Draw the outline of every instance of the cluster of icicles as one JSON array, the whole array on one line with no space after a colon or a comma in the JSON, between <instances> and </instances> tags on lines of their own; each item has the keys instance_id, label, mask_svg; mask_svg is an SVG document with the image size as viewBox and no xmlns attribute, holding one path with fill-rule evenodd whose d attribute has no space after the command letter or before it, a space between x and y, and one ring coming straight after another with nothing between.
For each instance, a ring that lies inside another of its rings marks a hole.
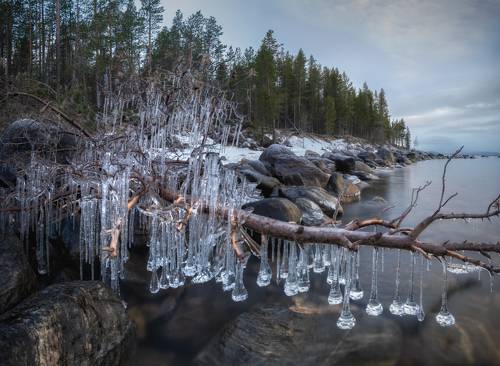
<instances>
[{"instance_id":1,"label":"cluster of icicles","mask_svg":"<svg viewBox=\"0 0 500 366\"><path fill-rule=\"evenodd\" d=\"M271 240L271 260L276 264L275 277L277 283L284 282L284 293L288 296L292 296L309 291L310 283L310 269L315 273L322 273L327 270L326 281L331 287L328 297L328 304L333 305L341 304L341 312L336 325L341 329L350 329L355 326L356 320L350 309L350 300L361 300L365 295L360 285L359 274L359 252L352 252L343 247L333 245L317 244L301 246L289 241L277 241ZM407 315L416 317L419 321L423 321L425 317L423 306L423 286L424 258L421 256L420 281L420 290L418 303L416 297L414 287L414 275L416 267L416 255L412 251L408 296L403 302L400 292L400 250L398 250L394 298L389 308L391 314L399 316ZM379 248L373 248L371 288L365 312L373 317L381 315L384 307L378 299L378 284ZM457 273L454 268L449 266L443 260L443 285L441 309L436 316L437 323L442 326L449 326L455 324L454 316L449 312L447 304L447 272ZM261 287L268 286L271 282L273 275L269 259L269 241L263 236L263 241L261 245L260 264L257 280L257 285ZM235 302L247 299L247 292L244 286L241 271L247 261L244 259L237 264L236 270L237 275L234 285L228 286L223 275L217 276L216 280L221 281L225 291L232 290L232 298ZM478 271L478 267L472 266L468 270L460 268L468 273Z\"/></svg>"}]
</instances>

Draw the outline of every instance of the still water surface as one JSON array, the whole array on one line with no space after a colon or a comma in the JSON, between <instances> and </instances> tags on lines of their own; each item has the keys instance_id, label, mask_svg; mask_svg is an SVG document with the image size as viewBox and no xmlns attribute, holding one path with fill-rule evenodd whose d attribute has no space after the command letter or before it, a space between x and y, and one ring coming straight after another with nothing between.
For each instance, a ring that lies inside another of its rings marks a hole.
<instances>
[{"instance_id":1,"label":"still water surface","mask_svg":"<svg viewBox=\"0 0 500 366\"><path fill-rule=\"evenodd\" d=\"M314 314L310 316L310 326L324 325L320 330L322 339L331 340L332 352L341 351L343 346L361 339L367 343L366 334L374 334L368 341L373 343L362 356L354 353L341 360L345 364L361 364L372 361L388 364L500 364L500 281L493 282L493 292L490 292L490 279L488 274L449 275L449 309L456 318L456 325L450 328L438 327L433 317L440 309L442 274L440 263L434 261L424 273L424 294L423 301L426 319L419 323L415 317L396 317L387 312L394 293L396 252L384 251L383 271L379 273L379 299L384 306L384 313L375 319L364 312L371 282L371 248L362 248L361 253L360 278L365 295L362 300L354 302L352 309L358 323L352 331L339 331L335 325L339 311L325 311L329 287L326 283L326 271L321 274L311 274L311 292L288 299L275 284L263 290L255 285L258 264L255 260L249 263L245 281L250 297L245 303L232 303L229 294L213 283L164 292L154 296L146 292L148 277L144 270L144 283L140 280L124 283L123 294L129 305L129 312L139 324L139 345L134 363L145 365L189 364L217 333L242 313L264 305L277 304L290 309L312 309ZM410 203L411 189L431 180L432 184L422 194L415 212L408 218L404 226L413 225L434 211L439 200L444 160L433 160L418 163L408 167L381 172L381 180L372 182L362 195L362 201L345 206L345 220L376 216L390 218L400 213ZM483 212L490 201L500 192L500 159L492 157L470 160L456 160L450 165L447 177L447 192L459 194L445 209L454 212ZM423 239L436 242L469 240L495 242L500 241L500 221L495 219L490 222L466 223L462 221L438 222L425 233ZM401 295L404 301L408 292L409 266L409 253L402 253ZM415 289L418 296L419 269L415 274ZM500 263L499 255L493 255L493 259ZM390 211L383 211L386 206L394 206ZM386 344L389 334L392 344Z\"/></svg>"}]
</instances>

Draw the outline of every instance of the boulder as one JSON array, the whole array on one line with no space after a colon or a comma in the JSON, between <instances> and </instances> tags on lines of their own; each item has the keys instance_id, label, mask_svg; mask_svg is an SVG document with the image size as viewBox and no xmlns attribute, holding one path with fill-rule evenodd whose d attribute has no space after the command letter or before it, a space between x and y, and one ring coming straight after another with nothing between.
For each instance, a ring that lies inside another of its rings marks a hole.
<instances>
[{"instance_id":1,"label":"boulder","mask_svg":"<svg viewBox=\"0 0 500 366\"><path fill-rule=\"evenodd\" d=\"M5 236L0 242L0 267L2 270L2 274L0 277L0 314L11 308L33 293L36 289L36 277L34 272L29 263L24 251L22 243L15 235L11 234Z\"/></svg>"},{"instance_id":2,"label":"boulder","mask_svg":"<svg viewBox=\"0 0 500 366\"><path fill-rule=\"evenodd\" d=\"M388 149L384 147L382 147L378 149L377 154L380 159L387 165L391 165L394 164L395 160L394 154Z\"/></svg>"},{"instance_id":3,"label":"boulder","mask_svg":"<svg viewBox=\"0 0 500 366\"><path fill-rule=\"evenodd\" d=\"M240 315L221 332L196 358L194 364L199 366L206 365L358 365L366 364L377 365L393 365L398 363L403 344L401 330L397 324L389 319L362 319L367 323L348 331L339 330L334 324L340 310L340 307L316 306L312 307L294 306L288 309L274 304L253 307L253 309Z\"/></svg>"},{"instance_id":4,"label":"boulder","mask_svg":"<svg viewBox=\"0 0 500 366\"><path fill-rule=\"evenodd\" d=\"M352 180L346 180L342 174L338 173L333 173L328 184L328 189L333 191L337 194L340 199L340 203L347 203L355 201L360 199L360 191L359 187L354 184Z\"/></svg>"},{"instance_id":5,"label":"boulder","mask_svg":"<svg viewBox=\"0 0 500 366\"><path fill-rule=\"evenodd\" d=\"M362 171L362 172L370 174L373 171L372 168L365 163L360 161L356 161L355 164L355 171Z\"/></svg>"},{"instance_id":6,"label":"boulder","mask_svg":"<svg viewBox=\"0 0 500 366\"><path fill-rule=\"evenodd\" d=\"M263 195L267 197L272 193L275 188L281 185L281 182L277 179L273 177L262 174L254 170L249 168L250 169L246 169L240 170L240 173L244 175L248 180L253 183L258 183L256 188L261 190Z\"/></svg>"},{"instance_id":7,"label":"boulder","mask_svg":"<svg viewBox=\"0 0 500 366\"><path fill-rule=\"evenodd\" d=\"M135 345L135 327L128 317L121 300L99 281L74 281L50 286L30 297L0 317L0 364L4 366L31 365L116 365L126 363Z\"/></svg>"},{"instance_id":8,"label":"boulder","mask_svg":"<svg viewBox=\"0 0 500 366\"><path fill-rule=\"evenodd\" d=\"M315 226L323 224L328 218L323 212L319 206L315 203L309 199L302 197L298 197L294 202L300 210L302 214L302 218L301 221L303 225L310 226Z\"/></svg>"},{"instance_id":9,"label":"boulder","mask_svg":"<svg viewBox=\"0 0 500 366\"><path fill-rule=\"evenodd\" d=\"M240 163L241 168L244 169L249 167L250 168L258 172L263 175L271 176L271 174L268 170L267 168L262 161L258 160L252 160L242 159Z\"/></svg>"},{"instance_id":10,"label":"boulder","mask_svg":"<svg viewBox=\"0 0 500 366\"><path fill-rule=\"evenodd\" d=\"M375 153L368 151L362 151L357 154L357 157L366 162L368 160L374 160L377 158Z\"/></svg>"},{"instance_id":11,"label":"boulder","mask_svg":"<svg viewBox=\"0 0 500 366\"><path fill-rule=\"evenodd\" d=\"M33 149L42 149L50 154L50 159L53 159L52 153L55 149L57 152L55 156L58 162L67 162L77 144L75 136L55 127L50 127L32 119L19 119L10 124L3 132L0 138L0 179L0 186L15 186L16 180L16 168L25 166L31 160L31 153Z\"/></svg>"},{"instance_id":12,"label":"boulder","mask_svg":"<svg viewBox=\"0 0 500 366\"><path fill-rule=\"evenodd\" d=\"M336 169L337 171L346 172L350 172L354 170L355 170L355 159L351 156L346 155L344 154L336 153L332 153L326 152L328 153L324 153L322 157L331 160L335 162Z\"/></svg>"},{"instance_id":13,"label":"boulder","mask_svg":"<svg viewBox=\"0 0 500 366\"><path fill-rule=\"evenodd\" d=\"M274 144L269 147L263 152L259 158L260 161L269 164L272 174L284 184L289 185L309 185L322 187L326 186L330 177L327 173L324 172L307 159L303 157L299 157L286 147L281 145Z\"/></svg>"},{"instance_id":14,"label":"boulder","mask_svg":"<svg viewBox=\"0 0 500 366\"><path fill-rule=\"evenodd\" d=\"M336 167L335 162L331 161L331 160L319 157L315 158L314 157L312 158L308 158L310 161L326 174L331 174L335 172L336 171Z\"/></svg>"},{"instance_id":15,"label":"boulder","mask_svg":"<svg viewBox=\"0 0 500 366\"><path fill-rule=\"evenodd\" d=\"M323 212L327 216L331 217L335 214L336 210L340 216L344 212L337 197L332 195L322 188L313 186L309 187L288 186L286 187L281 187L278 193L280 196L285 197L295 202L298 198L305 198L311 201L317 205Z\"/></svg>"},{"instance_id":16,"label":"boulder","mask_svg":"<svg viewBox=\"0 0 500 366\"><path fill-rule=\"evenodd\" d=\"M246 209L251 208L255 214L276 219L281 221L299 223L301 222L301 212L299 208L291 201L285 198L276 198L267 198L257 201L251 202L246 204L241 208Z\"/></svg>"}]
</instances>

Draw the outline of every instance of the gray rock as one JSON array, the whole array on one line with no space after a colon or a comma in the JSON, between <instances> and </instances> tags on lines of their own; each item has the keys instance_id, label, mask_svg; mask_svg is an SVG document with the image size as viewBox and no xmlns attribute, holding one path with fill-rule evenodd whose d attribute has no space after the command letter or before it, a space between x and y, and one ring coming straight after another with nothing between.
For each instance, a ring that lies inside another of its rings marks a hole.
<instances>
[{"instance_id":1,"label":"gray rock","mask_svg":"<svg viewBox=\"0 0 500 366\"><path fill-rule=\"evenodd\" d=\"M301 222L301 212L299 208L291 201L285 198L276 198L266 198L262 200L257 201L248 203L242 206L243 209L252 208L255 214L276 219L281 221L299 223Z\"/></svg>"},{"instance_id":2,"label":"gray rock","mask_svg":"<svg viewBox=\"0 0 500 366\"><path fill-rule=\"evenodd\" d=\"M350 172L354 170L355 170L355 159L351 156L346 155L344 154L336 153L332 153L326 152L328 153L324 153L322 157L331 160L335 162L336 168L337 171L346 172Z\"/></svg>"},{"instance_id":3,"label":"gray rock","mask_svg":"<svg viewBox=\"0 0 500 366\"><path fill-rule=\"evenodd\" d=\"M372 168L365 163L360 161L356 161L355 164L355 171L362 171L362 172L370 174L373 171Z\"/></svg>"},{"instance_id":4,"label":"gray rock","mask_svg":"<svg viewBox=\"0 0 500 366\"><path fill-rule=\"evenodd\" d=\"M338 173L333 173L328 184L328 189L333 191L337 194L340 199L340 203L347 203L356 201L360 199L360 190L351 180L346 180L342 174Z\"/></svg>"},{"instance_id":5,"label":"gray rock","mask_svg":"<svg viewBox=\"0 0 500 366\"><path fill-rule=\"evenodd\" d=\"M286 147L281 145L274 144L269 147L263 152L259 158L259 160L269 164L272 174L284 184L289 185L307 185L323 187L327 185L330 176L317 167L307 159L303 157L299 157Z\"/></svg>"},{"instance_id":6,"label":"gray rock","mask_svg":"<svg viewBox=\"0 0 500 366\"><path fill-rule=\"evenodd\" d=\"M294 200L294 202L301 211L302 215L302 224L309 226L315 226L323 224L328 218L323 212L319 206L315 203L309 199L303 197L300 197Z\"/></svg>"},{"instance_id":7,"label":"gray rock","mask_svg":"<svg viewBox=\"0 0 500 366\"><path fill-rule=\"evenodd\" d=\"M337 329L334 323L339 313L331 307L325 310L319 306L309 308L297 307L286 309L279 305L259 306L242 314L224 329L202 352L195 361L197 366L208 365L360 365L364 364L391 365L397 363L402 345L402 337L400 329L394 322L387 320L383 322L379 320L363 319L367 323L348 332Z\"/></svg>"},{"instance_id":8,"label":"gray rock","mask_svg":"<svg viewBox=\"0 0 500 366\"><path fill-rule=\"evenodd\" d=\"M388 149L384 147L382 147L378 149L377 154L380 159L384 161L384 163L390 165L394 164L395 160L394 154Z\"/></svg>"},{"instance_id":9,"label":"gray rock","mask_svg":"<svg viewBox=\"0 0 500 366\"><path fill-rule=\"evenodd\" d=\"M357 157L366 162L368 160L374 160L377 158L375 154L375 153L368 151L362 151L357 154Z\"/></svg>"},{"instance_id":10,"label":"gray rock","mask_svg":"<svg viewBox=\"0 0 500 366\"><path fill-rule=\"evenodd\" d=\"M250 182L257 183L257 187L256 188L261 190L263 195L267 197L272 193L275 188L281 185L281 182L277 179L273 177L262 174L252 169L244 169L239 172L244 175Z\"/></svg>"},{"instance_id":11,"label":"gray rock","mask_svg":"<svg viewBox=\"0 0 500 366\"><path fill-rule=\"evenodd\" d=\"M32 149L36 149L46 151L50 154L50 159L53 159L53 151L57 149L56 158L58 162L65 163L72 154L77 143L75 136L55 127L50 127L32 119L19 119L10 124L3 132L0 138L0 179L0 185L9 186L15 186L16 180L15 168L23 168L30 161Z\"/></svg>"},{"instance_id":12,"label":"gray rock","mask_svg":"<svg viewBox=\"0 0 500 366\"><path fill-rule=\"evenodd\" d=\"M0 267L2 270L2 274L0 277L0 314L13 307L27 297L36 290L36 277L24 252L22 243L15 235L11 234L0 240Z\"/></svg>"},{"instance_id":13,"label":"gray rock","mask_svg":"<svg viewBox=\"0 0 500 366\"><path fill-rule=\"evenodd\" d=\"M252 160L242 159L240 163L241 167L244 168L247 166L260 173L264 175L271 176L271 173L269 172L267 168L262 161L258 160Z\"/></svg>"},{"instance_id":14,"label":"gray rock","mask_svg":"<svg viewBox=\"0 0 500 366\"><path fill-rule=\"evenodd\" d=\"M323 188L311 186L309 187L287 186L289 187L281 187L279 190L279 195L287 198L295 202L299 198L306 198L315 203L327 216L332 217L337 210L339 215L343 214L343 210L337 197L334 196L324 189Z\"/></svg>"},{"instance_id":15,"label":"gray rock","mask_svg":"<svg viewBox=\"0 0 500 366\"><path fill-rule=\"evenodd\" d=\"M50 286L30 297L0 317L0 364L5 366L30 365L117 365L126 363L135 343L135 327L127 316L121 300L100 282L73 281Z\"/></svg>"}]
</instances>

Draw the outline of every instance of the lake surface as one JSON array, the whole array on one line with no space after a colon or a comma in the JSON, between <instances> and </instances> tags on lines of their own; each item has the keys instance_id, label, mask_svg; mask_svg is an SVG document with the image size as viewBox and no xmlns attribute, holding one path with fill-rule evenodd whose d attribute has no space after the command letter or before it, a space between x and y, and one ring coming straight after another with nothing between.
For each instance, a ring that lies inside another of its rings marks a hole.
<instances>
[{"instance_id":1,"label":"lake surface","mask_svg":"<svg viewBox=\"0 0 500 366\"><path fill-rule=\"evenodd\" d=\"M255 258L249 262L245 279L250 298L244 303L231 302L230 295L213 283L165 291L153 296L147 292L148 276L138 254L135 261L130 264L138 275L123 284L123 295L129 306L129 313L139 325L139 344L134 363L145 365L189 364L207 345L212 338L240 314L268 304L279 304L285 309L312 309L314 313L303 320L305 328L325 324L318 331L323 339L331 340L332 355L344 348L368 334L374 334L370 351L362 355L350 353L340 361L344 364L358 364L373 363L416 365L421 364L500 364L500 316L500 281L492 282L494 292L490 291L490 277L486 272L461 275L449 274L449 309L456 319L456 325L448 328L439 327L434 318L440 307L442 282L442 267L436 260L424 272L423 305L427 317L420 323L415 317L397 317L389 313L388 308L393 298L396 262L396 252L384 250L383 267L379 273L379 299L384 306L383 315L376 317L368 316L364 311L369 294L371 279L371 248L362 248L360 254L360 279L365 295L362 300L352 302L352 311L357 320L355 328L349 331L341 331L335 327L340 305L328 306L327 301L330 286L326 284L326 272L318 274L311 273L311 292L290 298L283 294L282 286L272 285L263 289L255 285L258 263ZM381 179L373 182L362 194L362 201L345 206L344 221L356 217L365 218L375 216L390 218L398 215L409 203L412 189L430 180L433 184L424 191L414 212L406 221L404 226L413 225L434 211L439 201L444 160L423 161L404 168L380 172ZM456 160L450 164L447 177L447 192L459 194L444 210L455 212L484 212L488 204L500 191L500 158ZM489 222L440 221L434 224L422 238L434 242L473 240L477 241L496 242L500 240L500 221L496 218ZM401 295L404 301L408 293L410 254L402 252ZM418 300L420 264L420 258L415 275L415 289ZM493 253L493 261L500 262L498 255ZM392 335L389 346L385 335ZM390 211L383 211L386 206L394 206Z\"/></svg>"}]
</instances>

